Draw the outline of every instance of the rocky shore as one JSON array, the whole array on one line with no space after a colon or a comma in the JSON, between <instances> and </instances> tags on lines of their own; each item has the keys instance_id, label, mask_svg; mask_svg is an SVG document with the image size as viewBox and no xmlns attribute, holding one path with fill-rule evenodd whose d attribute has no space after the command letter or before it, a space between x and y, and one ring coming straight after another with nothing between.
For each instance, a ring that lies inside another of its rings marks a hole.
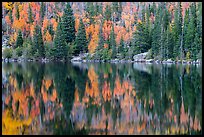
<instances>
[{"instance_id":1,"label":"rocky shore","mask_svg":"<svg viewBox=\"0 0 204 137\"><path fill-rule=\"evenodd\" d=\"M152 64L150 63L163 64L201 64L202 62L201 60L191 61L182 60L174 61L170 59L161 61L161 60L148 59L146 60L147 59L135 60L126 60L122 59L122 60L117 59L107 60L97 60L91 59L93 60L82 59L78 59L78 60L76 58L69 60L72 62L90 62L95 63L100 62L105 63L103 62L116 63L137 63L135 62L141 63ZM63 62L66 60L51 60L46 58L42 59L29 59L19 58L15 59L11 58L12 59L6 59L8 58L4 59L2 57L2 62L42 62L44 63L52 61L59 61Z\"/></svg>"},{"instance_id":2,"label":"rocky shore","mask_svg":"<svg viewBox=\"0 0 204 137\"><path fill-rule=\"evenodd\" d=\"M100 62L119 63L137 63L135 62L141 63L152 64L150 63L163 64L201 64L202 62L202 60L191 61L187 60L179 60L175 61L170 59L165 60L147 59L147 54L149 53L145 52L147 53L143 53L133 56L133 60L129 59L127 60L123 59L119 60L121 59L102 60L92 59L87 59L87 53L85 54L73 57L72 58L70 61L74 63L81 62L81 63L86 62L93 62L91 63ZM2 58L2 62L42 62L44 63L52 61L58 61L65 62L65 60L51 60L47 58L42 58L28 59L21 57L17 58L13 58L7 59Z\"/></svg>"}]
</instances>

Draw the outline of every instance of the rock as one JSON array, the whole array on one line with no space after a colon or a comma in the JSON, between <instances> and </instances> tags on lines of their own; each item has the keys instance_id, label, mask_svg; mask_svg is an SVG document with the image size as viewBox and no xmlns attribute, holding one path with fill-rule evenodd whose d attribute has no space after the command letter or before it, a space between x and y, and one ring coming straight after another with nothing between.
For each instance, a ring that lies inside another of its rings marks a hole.
<instances>
[{"instance_id":1,"label":"rock","mask_svg":"<svg viewBox=\"0 0 204 137\"><path fill-rule=\"evenodd\" d=\"M174 62L170 59L166 59L168 60L165 62L169 63L173 63Z\"/></svg>"},{"instance_id":2,"label":"rock","mask_svg":"<svg viewBox=\"0 0 204 137\"><path fill-rule=\"evenodd\" d=\"M202 62L199 60L200 59L196 60L196 64L200 64Z\"/></svg>"},{"instance_id":3,"label":"rock","mask_svg":"<svg viewBox=\"0 0 204 137\"><path fill-rule=\"evenodd\" d=\"M109 62L115 63L119 62L119 59L113 59Z\"/></svg>"},{"instance_id":4,"label":"rock","mask_svg":"<svg viewBox=\"0 0 204 137\"><path fill-rule=\"evenodd\" d=\"M168 61L165 60L161 61L162 63L166 64L167 62Z\"/></svg>"},{"instance_id":5,"label":"rock","mask_svg":"<svg viewBox=\"0 0 204 137\"><path fill-rule=\"evenodd\" d=\"M162 62L160 60L156 60L155 63L158 64Z\"/></svg>"},{"instance_id":6,"label":"rock","mask_svg":"<svg viewBox=\"0 0 204 137\"><path fill-rule=\"evenodd\" d=\"M5 62L8 62L9 61L7 57L5 60Z\"/></svg>"},{"instance_id":7,"label":"rock","mask_svg":"<svg viewBox=\"0 0 204 137\"><path fill-rule=\"evenodd\" d=\"M79 57L73 57L71 60L71 62L81 62L82 61L81 57L77 56Z\"/></svg>"},{"instance_id":8,"label":"rock","mask_svg":"<svg viewBox=\"0 0 204 137\"><path fill-rule=\"evenodd\" d=\"M191 64L191 61L187 61L187 64Z\"/></svg>"},{"instance_id":9,"label":"rock","mask_svg":"<svg viewBox=\"0 0 204 137\"><path fill-rule=\"evenodd\" d=\"M139 62L145 61L144 60L146 57L148 53L149 52L143 52L145 53L141 53L133 56L134 61Z\"/></svg>"}]
</instances>

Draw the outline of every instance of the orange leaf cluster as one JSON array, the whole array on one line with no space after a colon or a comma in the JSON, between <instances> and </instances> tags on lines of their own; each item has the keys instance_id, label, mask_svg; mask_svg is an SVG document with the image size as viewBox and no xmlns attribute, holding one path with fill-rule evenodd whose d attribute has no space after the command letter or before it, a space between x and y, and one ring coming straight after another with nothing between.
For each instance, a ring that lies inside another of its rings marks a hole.
<instances>
[{"instance_id":1,"label":"orange leaf cluster","mask_svg":"<svg viewBox=\"0 0 204 137\"><path fill-rule=\"evenodd\" d=\"M103 25L103 35L105 40L109 39L112 26L112 21L105 21Z\"/></svg>"},{"instance_id":2,"label":"orange leaf cluster","mask_svg":"<svg viewBox=\"0 0 204 137\"><path fill-rule=\"evenodd\" d=\"M90 26L86 28L86 36L88 40L90 38L91 39L88 46L88 49L90 53L94 53L95 50L98 45L98 40L99 40L98 36L99 32L99 25L97 24L93 25L95 24L90 25Z\"/></svg>"}]
</instances>

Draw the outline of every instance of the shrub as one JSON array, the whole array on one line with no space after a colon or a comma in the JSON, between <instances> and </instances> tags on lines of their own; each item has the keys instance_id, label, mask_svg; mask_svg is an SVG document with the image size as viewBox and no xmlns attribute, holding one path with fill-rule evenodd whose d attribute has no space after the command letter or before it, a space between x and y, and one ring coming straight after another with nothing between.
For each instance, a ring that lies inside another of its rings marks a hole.
<instances>
[{"instance_id":1,"label":"shrub","mask_svg":"<svg viewBox=\"0 0 204 137\"><path fill-rule=\"evenodd\" d=\"M22 47L18 47L14 50L16 50L16 53L18 57L21 57L23 53L23 48Z\"/></svg>"},{"instance_id":2,"label":"shrub","mask_svg":"<svg viewBox=\"0 0 204 137\"><path fill-rule=\"evenodd\" d=\"M30 58L28 59L32 58L31 49L32 51L31 46L32 45L26 45L28 46L24 46L23 50L23 54L22 52L24 58Z\"/></svg>"},{"instance_id":3,"label":"shrub","mask_svg":"<svg viewBox=\"0 0 204 137\"><path fill-rule=\"evenodd\" d=\"M17 58L18 57L15 49L11 50L13 51L12 54L12 58Z\"/></svg>"},{"instance_id":4,"label":"shrub","mask_svg":"<svg viewBox=\"0 0 204 137\"><path fill-rule=\"evenodd\" d=\"M202 59L202 49L201 49L197 56L198 59Z\"/></svg>"},{"instance_id":5,"label":"shrub","mask_svg":"<svg viewBox=\"0 0 204 137\"><path fill-rule=\"evenodd\" d=\"M13 50L10 48L5 48L3 52L3 56L4 58L8 58L8 59L12 57Z\"/></svg>"},{"instance_id":6,"label":"shrub","mask_svg":"<svg viewBox=\"0 0 204 137\"><path fill-rule=\"evenodd\" d=\"M55 58L54 57L54 51L55 53L54 49L55 50L52 44L53 43L46 43L45 46L45 57L51 59Z\"/></svg>"}]
</instances>

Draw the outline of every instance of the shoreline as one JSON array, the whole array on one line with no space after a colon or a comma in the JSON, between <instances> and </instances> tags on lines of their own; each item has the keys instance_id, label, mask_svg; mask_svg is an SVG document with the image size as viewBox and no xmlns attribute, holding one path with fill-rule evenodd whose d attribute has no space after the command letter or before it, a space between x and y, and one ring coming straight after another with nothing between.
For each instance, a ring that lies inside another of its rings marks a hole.
<instances>
[{"instance_id":1,"label":"shoreline","mask_svg":"<svg viewBox=\"0 0 204 137\"><path fill-rule=\"evenodd\" d=\"M201 60L193 61L188 61L184 60L180 61L181 60L176 61L172 61L171 59L171 61L165 60L164 61L158 60L152 60L154 59L147 60L143 59L145 60L135 60L137 61L131 60L123 60L125 59L121 60L117 59L107 60L56 60L44 58L45 59L26 59L21 58L15 59L14 58L6 59L8 58L4 59L2 57L2 62L19 62L17 63L24 62L39 62L43 63L52 62L63 62L80 63L88 63L86 62L93 63L135 63L152 64L200 64L201 66L202 62Z\"/></svg>"}]
</instances>

